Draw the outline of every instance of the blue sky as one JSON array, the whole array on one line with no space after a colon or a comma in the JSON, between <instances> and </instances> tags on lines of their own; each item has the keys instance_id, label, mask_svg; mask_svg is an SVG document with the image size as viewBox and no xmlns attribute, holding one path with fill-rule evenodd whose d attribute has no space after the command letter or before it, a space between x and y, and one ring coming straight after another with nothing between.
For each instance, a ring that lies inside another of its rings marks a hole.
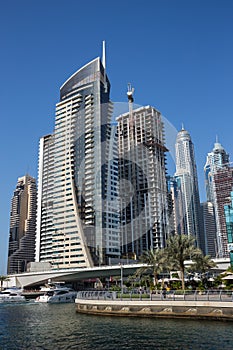
<instances>
[{"instance_id":1,"label":"blue sky","mask_svg":"<svg viewBox=\"0 0 233 350\"><path fill-rule=\"evenodd\" d=\"M38 141L40 137L53 131L55 105L59 100L59 88L67 78L83 65L101 54L101 42L106 39L107 57L107 73L111 83L111 99L115 102L126 102L127 83L131 82L135 89L135 102L140 105L151 105L158 109L178 131L182 123L190 133L194 144L198 170L201 201L205 201L203 169L207 153L213 148L216 135L231 157L233 152L232 130L233 94L233 0L227 0L101 0L77 1L45 0L36 1L24 0L1 1L0 22L0 58L1 62L0 69L0 113L1 117L0 160L1 164L0 187L0 273L5 273L8 244L10 202L18 178L28 173L37 178Z\"/></svg>"}]
</instances>

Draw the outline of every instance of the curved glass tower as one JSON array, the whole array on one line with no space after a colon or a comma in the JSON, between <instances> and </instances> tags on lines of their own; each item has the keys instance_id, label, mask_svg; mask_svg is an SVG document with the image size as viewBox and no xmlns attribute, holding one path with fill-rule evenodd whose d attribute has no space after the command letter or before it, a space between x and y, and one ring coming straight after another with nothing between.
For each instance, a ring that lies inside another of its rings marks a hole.
<instances>
[{"instance_id":1,"label":"curved glass tower","mask_svg":"<svg viewBox=\"0 0 233 350\"><path fill-rule=\"evenodd\" d=\"M112 106L109 99L110 84L103 65L99 57L84 66L71 76L60 88L60 100L56 107L55 128L52 149L52 159L47 167L47 176L52 176L52 182L47 190L53 195L48 209L48 203L43 203L37 228L37 261L50 261L54 268L88 267L95 265L106 264L109 258L119 256L119 247L111 242L118 242L118 227L117 214L113 212L109 213L107 207L108 201L110 168L109 161L111 134L111 122ZM39 170L39 176L42 180L39 187L41 202L45 194L45 188L46 182L44 177L45 159L42 155ZM41 242L46 235L50 237L42 248ZM112 220L110 235L108 221Z\"/></svg>"}]
</instances>

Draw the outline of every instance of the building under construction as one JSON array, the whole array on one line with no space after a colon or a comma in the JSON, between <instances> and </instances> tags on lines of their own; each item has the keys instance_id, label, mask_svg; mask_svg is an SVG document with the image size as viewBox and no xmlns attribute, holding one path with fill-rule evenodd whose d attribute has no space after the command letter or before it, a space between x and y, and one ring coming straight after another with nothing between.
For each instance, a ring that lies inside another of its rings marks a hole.
<instances>
[{"instance_id":1,"label":"building under construction","mask_svg":"<svg viewBox=\"0 0 233 350\"><path fill-rule=\"evenodd\" d=\"M168 202L166 180L166 161L165 152L167 151L165 145L164 126L160 112L150 106L143 107L133 110L133 99L131 86L128 91L129 107L129 112L121 115L117 118L118 126L119 175L120 183L121 223L121 242L123 257L127 258L138 258L144 250L160 248L164 247L168 229L168 223L167 212Z\"/></svg>"}]
</instances>

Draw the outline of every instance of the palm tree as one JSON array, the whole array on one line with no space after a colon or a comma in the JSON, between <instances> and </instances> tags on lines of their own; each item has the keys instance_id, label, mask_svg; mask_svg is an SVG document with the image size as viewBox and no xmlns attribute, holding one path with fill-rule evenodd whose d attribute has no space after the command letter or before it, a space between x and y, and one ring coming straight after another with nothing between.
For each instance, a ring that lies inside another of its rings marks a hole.
<instances>
[{"instance_id":1,"label":"palm tree","mask_svg":"<svg viewBox=\"0 0 233 350\"><path fill-rule=\"evenodd\" d=\"M181 272L182 287L183 291L185 289L184 276L185 268L184 261L189 259L196 258L194 257L201 254L201 250L200 249L195 247L195 239L193 236L181 234L182 235L178 235L170 236L167 241L167 245L166 250L170 265L172 269L175 269Z\"/></svg>"},{"instance_id":2,"label":"palm tree","mask_svg":"<svg viewBox=\"0 0 233 350\"><path fill-rule=\"evenodd\" d=\"M9 281L9 280L8 276L0 275L0 281L1 285L0 288L1 292L3 288L3 282L5 281Z\"/></svg>"},{"instance_id":3,"label":"palm tree","mask_svg":"<svg viewBox=\"0 0 233 350\"><path fill-rule=\"evenodd\" d=\"M166 269L167 263L167 258L166 253L164 249L159 249L155 250L151 249L152 250L145 251L140 258L140 261L146 265L144 266L143 266L136 271L136 275L141 275L144 273L149 273L153 274L153 280L154 286L157 286L158 282L158 275Z\"/></svg>"}]
</instances>

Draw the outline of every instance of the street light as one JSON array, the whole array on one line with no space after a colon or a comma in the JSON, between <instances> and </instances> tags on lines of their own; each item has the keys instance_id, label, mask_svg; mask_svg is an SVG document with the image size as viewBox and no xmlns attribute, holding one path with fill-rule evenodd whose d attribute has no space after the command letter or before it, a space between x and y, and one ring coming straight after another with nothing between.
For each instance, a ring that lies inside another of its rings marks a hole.
<instances>
[{"instance_id":1,"label":"street light","mask_svg":"<svg viewBox=\"0 0 233 350\"><path fill-rule=\"evenodd\" d=\"M121 279L121 294L123 294L123 266L121 262L120 265L120 269L121 275L120 273Z\"/></svg>"}]
</instances>

